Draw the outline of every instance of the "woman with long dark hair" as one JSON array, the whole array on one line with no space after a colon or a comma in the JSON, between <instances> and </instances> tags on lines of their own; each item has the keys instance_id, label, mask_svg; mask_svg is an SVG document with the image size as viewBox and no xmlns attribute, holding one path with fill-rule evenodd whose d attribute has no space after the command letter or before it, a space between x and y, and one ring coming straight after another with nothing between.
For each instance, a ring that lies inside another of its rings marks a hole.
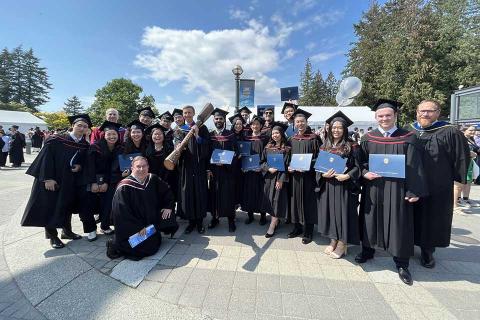
<instances>
[{"instance_id":1,"label":"woman with long dark hair","mask_svg":"<svg viewBox=\"0 0 480 320\"><path fill-rule=\"evenodd\" d=\"M236 156L239 160L234 162L235 178L235 202L238 208L240 205L242 199L243 179L243 173L241 169L241 155L238 153ZM244 127L245 121L239 112L230 117L229 116L229 120L232 125L230 130L234 133L237 143L244 141Z\"/></svg>"},{"instance_id":2,"label":"woman with long dark hair","mask_svg":"<svg viewBox=\"0 0 480 320\"><path fill-rule=\"evenodd\" d=\"M145 125L138 120L134 120L127 125L129 129L125 139L124 154L140 153L145 156L145 154L147 144L146 137L144 133Z\"/></svg>"},{"instance_id":3,"label":"woman with long dark hair","mask_svg":"<svg viewBox=\"0 0 480 320\"><path fill-rule=\"evenodd\" d=\"M334 259L338 259L345 255L347 250L347 243L359 244L359 226L357 210L358 202L358 193L356 187L356 182L360 176L360 172L357 155L358 151L358 146L348 135L348 128L353 122L340 111L325 121L330 124L330 129L327 133L326 138L320 150L339 155L343 158L347 159L344 172L336 172L332 169L324 173L317 172L317 180L320 188L318 198L318 232L332 240L324 252Z\"/></svg>"},{"instance_id":4,"label":"woman with long dark hair","mask_svg":"<svg viewBox=\"0 0 480 320\"><path fill-rule=\"evenodd\" d=\"M170 184L169 181L170 172L165 168L164 163L165 158L167 157L172 150L172 148L165 144L165 136L164 129L161 125L157 123L145 129L145 135L151 135L151 140L146 149L145 153L148 160L149 166L149 172L155 174L161 178L161 179Z\"/></svg>"},{"instance_id":5,"label":"woman with long dark hair","mask_svg":"<svg viewBox=\"0 0 480 320\"><path fill-rule=\"evenodd\" d=\"M266 239L272 237L275 233L276 228L282 219L287 218L288 208L288 191L286 183L288 183L288 175L286 171L287 165L290 161L290 149L285 135L285 131L289 126L282 123L274 122L271 126L270 139L264 149L262 156L262 167L264 174L264 195L262 211L271 214L271 223L265 235ZM268 162L268 155L273 154L281 154L283 158L284 171L280 171L275 168L269 167Z\"/></svg>"}]
</instances>

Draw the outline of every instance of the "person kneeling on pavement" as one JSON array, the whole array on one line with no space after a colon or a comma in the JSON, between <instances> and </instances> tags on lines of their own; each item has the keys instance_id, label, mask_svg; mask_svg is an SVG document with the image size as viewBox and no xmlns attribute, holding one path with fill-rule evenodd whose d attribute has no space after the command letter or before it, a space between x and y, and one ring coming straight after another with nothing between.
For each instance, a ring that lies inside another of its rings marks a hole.
<instances>
[{"instance_id":1,"label":"person kneeling on pavement","mask_svg":"<svg viewBox=\"0 0 480 320\"><path fill-rule=\"evenodd\" d=\"M174 197L169 185L157 176L149 173L149 168L147 159L141 156L137 156L132 160L131 174L118 184L112 203L112 216L115 229L115 236L107 242L107 256L112 259L123 257L133 260L139 260L144 257L154 255L158 250L161 243L161 232L169 233L173 236L178 228L173 211ZM136 234L142 236L147 235L147 238L133 247L129 239Z\"/></svg>"}]
</instances>

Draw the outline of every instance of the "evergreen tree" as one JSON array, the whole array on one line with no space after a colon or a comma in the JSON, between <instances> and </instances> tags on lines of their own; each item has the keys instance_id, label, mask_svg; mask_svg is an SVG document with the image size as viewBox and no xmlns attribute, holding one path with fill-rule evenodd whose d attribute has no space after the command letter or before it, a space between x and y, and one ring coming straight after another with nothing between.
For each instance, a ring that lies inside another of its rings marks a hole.
<instances>
[{"instance_id":1,"label":"evergreen tree","mask_svg":"<svg viewBox=\"0 0 480 320\"><path fill-rule=\"evenodd\" d=\"M67 100L64 104L64 105L63 109L66 114L70 116L84 113L85 112L80 100L77 96L74 95L74 96L68 99Z\"/></svg>"},{"instance_id":2,"label":"evergreen tree","mask_svg":"<svg viewBox=\"0 0 480 320\"><path fill-rule=\"evenodd\" d=\"M336 105L336 95L338 90L339 84L339 82L331 71L328 75L324 82L325 84L325 92L324 97L325 97L322 105Z\"/></svg>"},{"instance_id":3,"label":"evergreen tree","mask_svg":"<svg viewBox=\"0 0 480 320\"><path fill-rule=\"evenodd\" d=\"M321 73L318 69L313 77L311 91L312 101L307 105L315 106L319 106L324 105L325 101L326 91L326 86Z\"/></svg>"},{"instance_id":4,"label":"evergreen tree","mask_svg":"<svg viewBox=\"0 0 480 320\"><path fill-rule=\"evenodd\" d=\"M23 74L24 80L23 99L23 103L28 107L34 111L38 111L37 107L46 103L49 99L48 92L52 87L48 80L48 76L44 67L40 67L38 58L34 56L33 50L29 49L23 56Z\"/></svg>"},{"instance_id":5,"label":"evergreen tree","mask_svg":"<svg viewBox=\"0 0 480 320\"><path fill-rule=\"evenodd\" d=\"M11 81L12 95L11 101L18 103L22 103L24 100L24 96L25 80L23 74L24 66L23 51L22 46L17 46L11 54L12 68L12 77Z\"/></svg>"},{"instance_id":6,"label":"evergreen tree","mask_svg":"<svg viewBox=\"0 0 480 320\"><path fill-rule=\"evenodd\" d=\"M12 100L13 91L11 82L13 77L13 67L12 58L7 48L4 48L0 54L0 102L4 103L8 103Z\"/></svg>"},{"instance_id":7,"label":"evergreen tree","mask_svg":"<svg viewBox=\"0 0 480 320\"><path fill-rule=\"evenodd\" d=\"M312 93L313 88L313 84L314 78L312 71L312 66L309 58L307 58L304 70L301 74L301 79L299 96L300 94L299 100L299 104L304 105L314 105L313 103L315 98L313 92Z\"/></svg>"}]
</instances>

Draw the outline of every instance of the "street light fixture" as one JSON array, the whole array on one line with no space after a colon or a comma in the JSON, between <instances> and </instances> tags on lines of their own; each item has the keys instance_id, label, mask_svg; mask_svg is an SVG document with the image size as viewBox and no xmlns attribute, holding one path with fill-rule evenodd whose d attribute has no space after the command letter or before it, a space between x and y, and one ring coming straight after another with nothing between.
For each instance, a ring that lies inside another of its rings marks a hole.
<instances>
[{"instance_id":1,"label":"street light fixture","mask_svg":"<svg viewBox=\"0 0 480 320\"><path fill-rule=\"evenodd\" d=\"M243 72L243 70L241 66L240 65L236 65L232 70L232 72L235 76L236 86L236 104L235 102L236 113L238 112L239 108L239 102L240 96L239 98L240 90L240 77Z\"/></svg>"}]
</instances>

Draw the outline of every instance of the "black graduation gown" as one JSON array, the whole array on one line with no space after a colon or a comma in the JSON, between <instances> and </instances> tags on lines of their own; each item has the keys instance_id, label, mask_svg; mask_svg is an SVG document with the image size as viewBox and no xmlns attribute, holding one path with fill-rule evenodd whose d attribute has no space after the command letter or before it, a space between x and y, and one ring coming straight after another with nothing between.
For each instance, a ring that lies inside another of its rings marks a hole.
<instances>
[{"instance_id":1,"label":"black graduation gown","mask_svg":"<svg viewBox=\"0 0 480 320\"><path fill-rule=\"evenodd\" d=\"M360 177L360 168L358 160L359 145L352 142L350 154L343 155L334 149L328 151L328 152L337 154L347 159L346 165L347 169L344 173L350 175L350 179L341 182L334 178L326 178L322 177L322 173L318 172L316 174L318 185L318 232L322 235L331 239L339 240L345 243L355 244L359 244L359 230L358 215L357 211L359 190L357 184Z\"/></svg>"},{"instance_id":2,"label":"black graduation gown","mask_svg":"<svg viewBox=\"0 0 480 320\"><path fill-rule=\"evenodd\" d=\"M273 127L271 123L270 124L266 124L262 127L261 132L261 133L267 137L270 137L271 135L271 131Z\"/></svg>"},{"instance_id":3,"label":"black graduation gown","mask_svg":"<svg viewBox=\"0 0 480 320\"><path fill-rule=\"evenodd\" d=\"M112 203L112 213L115 229L114 243L115 249L119 251L127 258L137 260L141 258L155 254L159 249L161 242L161 227L162 221L161 214L161 209L173 209L174 202L173 195L167 183L154 174L149 174L144 183L139 183L133 176L129 176L121 181L118 185ZM128 241L129 237L151 224L155 225L156 233L144 241L134 248L131 247Z\"/></svg>"},{"instance_id":4,"label":"black graduation gown","mask_svg":"<svg viewBox=\"0 0 480 320\"><path fill-rule=\"evenodd\" d=\"M235 204L238 205L240 204L242 200L243 180L243 173L241 169L242 162L241 157L242 156L236 154L235 156L236 160L234 164L233 165L234 170L235 190ZM240 133L235 133L235 137L237 142L244 141L243 132L242 130ZM233 132L233 127L232 130Z\"/></svg>"},{"instance_id":5,"label":"black graduation gown","mask_svg":"<svg viewBox=\"0 0 480 320\"><path fill-rule=\"evenodd\" d=\"M262 204L262 212L268 213L272 216L283 219L287 218L289 201L288 200L288 173L285 171L278 171L274 173L270 173L268 170L267 157L268 154L283 154L284 160L285 170L288 170L288 164L290 161L290 146L286 146L278 147L268 144L264 149L261 162L262 166L262 170L264 177L264 196ZM275 187L277 181L282 181L282 187L279 191Z\"/></svg>"},{"instance_id":6,"label":"black graduation gown","mask_svg":"<svg viewBox=\"0 0 480 320\"><path fill-rule=\"evenodd\" d=\"M264 183L262 172L248 171L243 173L243 183L242 198L241 207L243 211L247 212L251 212L264 213L262 210L263 197L264 197L263 189ZM251 155L256 154L262 155L263 150L266 143L266 137L262 135L256 136L244 136L244 141L248 141L251 142L251 148L250 153Z\"/></svg>"},{"instance_id":7,"label":"black graduation gown","mask_svg":"<svg viewBox=\"0 0 480 320\"><path fill-rule=\"evenodd\" d=\"M185 150L183 150L178 162L179 178L179 195L180 205L185 218L191 220L202 219L206 217L208 198L208 194L207 169L210 158L210 141L208 129L204 126L199 127L199 136L197 139L195 136L190 139ZM174 131L175 144L180 143L188 132L182 129Z\"/></svg>"},{"instance_id":8,"label":"black graduation gown","mask_svg":"<svg viewBox=\"0 0 480 320\"><path fill-rule=\"evenodd\" d=\"M24 148L26 144L25 142L25 138L20 132L16 132L11 138L9 154L10 163L14 164L15 165L19 165L24 162L25 162L24 158L23 149Z\"/></svg>"},{"instance_id":9,"label":"black graduation gown","mask_svg":"<svg viewBox=\"0 0 480 320\"><path fill-rule=\"evenodd\" d=\"M32 143L32 147L35 148L41 148L43 143L43 133L35 131L31 139Z\"/></svg>"},{"instance_id":10,"label":"black graduation gown","mask_svg":"<svg viewBox=\"0 0 480 320\"><path fill-rule=\"evenodd\" d=\"M28 174L35 177L33 184L31 193L21 223L22 226L31 226L52 228L63 227L65 223L66 215L73 212L76 196L77 180L82 178L82 172L76 173L71 173L71 161L84 167L85 156L89 145L83 138L77 143L68 135L55 135L45 141L45 145L26 172ZM44 181L46 180L55 180L59 187L57 191L46 191Z\"/></svg>"},{"instance_id":11,"label":"black graduation gown","mask_svg":"<svg viewBox=\"0 0 480 320\"><path fill-rule=\"evenodd\" d=\"M146 156L148 160L149 166L149 172L156 175L166 182L172 187L170 184L170 175L173 171L167 170L164 165L164 161L165 159L173 149L168 148L166 145L159 151L156 151L153 143L150 143L146 150ZM173 187L172 190L173 193Z\"/></svg>"},{"instance_id":12,"label":"black graduation gown","mask_svg":"<svg viewBox=\"0 0 480 320\"><path fill-rule=\"evenodd\" d=\"M415 204L415 244L425 248L440 247L449 247L453 212L453 182L466 183L467 170L470 160L469 149L464 135L452 125L441 121L428 128L423 129L417 124L411 125L410 129L414 131L424 150L422 156L426 178L429 188L429 195Z\"/></svg>"},{"instance_id":13,"label":"black graduation gown","mask_svg":"<svg viewBox=\"0 0 480 320\"><path fill-rule=\"evenodd\" d=\"M235 194L235 170L238 159L234 156L231 165L221 165L209 164L209 169L212 173L212 178L210 179L209 188L210 202L212 215L216 217L226 217L233 218L235 215L235 207L236 203ZM217 135L215 130L210 132L211 146L211 150L218 149L225 150L236 151L236 137L230 130L224 129L220 135Z\"/></svg>"},{"instance_id":14,"label":"black graduation gown","mask_svg":"<svg viewBox=\"0 0 480 320\"><path fill-rule=\"evenodd\" d=\"M359 216L360 222L360 235L363 246L372 247L377 246L383 248L395 257L407 258L413 255L414 230L413 221L413 204L406 201L404 197L423 197L427 195L427 185L421 157L421 147L414 133L399 128L389 137L384 137L379 130L375 129L361 138L360 166L362 176L369 171L368 168L369 154L404 154L406 160L405 179L391 178L379 178L372 180L362 179L363 186Z\"/></svg>"},{"instance_id":15,"label":"black graduation gown","mask_svg":"<svg viewBox=\"0 0 480 320\"><path fill-rule=\"evenodd\" d=\"M319 137L307 129L307 131L302 135L298 133L289 138L291 149L291 154L313 154L311 168L309 172L297 172L297 171L290 173L291 195L290 201L291 215L291 223L310 224L317 224L318 220L316 200L315 189L316 184L315 177L315 172L313 166L317 157L320 145Z\"/></svg>"}]
</instances>

